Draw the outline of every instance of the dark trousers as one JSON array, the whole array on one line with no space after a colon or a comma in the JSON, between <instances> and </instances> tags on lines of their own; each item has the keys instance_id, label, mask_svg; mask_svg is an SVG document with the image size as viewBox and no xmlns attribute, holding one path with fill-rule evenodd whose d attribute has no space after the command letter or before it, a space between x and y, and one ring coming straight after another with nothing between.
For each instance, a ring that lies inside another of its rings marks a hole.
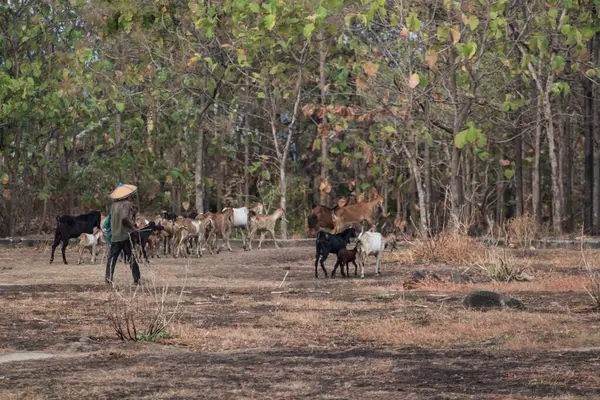
<instances>
[{"instance_id":1,"label":"dark trousers","mask_svg":"<svg viewBox=\"0 0 600 400\"><path fill-rule=\"evenodd\" d=\"M112 282L114 278L115 265L121 252L123 252L126 260L129 260L130 265L132 272L134 283L138 283L140 276L140 270L136 258L132 256L131 244L129 240L118 242L114 242L111 244L106 270L106 280Z\"/></svg>"}]
</instances>

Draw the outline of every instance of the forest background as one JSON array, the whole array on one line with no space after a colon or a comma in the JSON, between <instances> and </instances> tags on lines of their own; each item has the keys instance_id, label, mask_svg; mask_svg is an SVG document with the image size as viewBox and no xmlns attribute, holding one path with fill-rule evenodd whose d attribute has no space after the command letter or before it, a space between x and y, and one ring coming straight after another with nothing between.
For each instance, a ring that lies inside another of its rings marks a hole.
<instances>
[{"instance_id":1,"label":"forest background","mask_svg":"<svg viewBox=\"0 0 600 400\"><path fill-rule=\"evenodd\" d=\"M281 206L288 214L281 226L281 236L304 235L307 212L318 203L333 206L339 197L362 197L375 187L384 199L384 210L414 232L433 234L456 226L479 234L514 217L528 216L534 225L557 237L572 232L600 233L600 0L413 1L409 0L305 1L214 0L210 1L150 0L0 0L0 235L24 235L52 231L57 215L82 213L94 209L108 210L108 195L119 182L138 184L141 207L147 214L161 210L205 212L262 201L270 212Z\"/></svg>"}]
</instances>

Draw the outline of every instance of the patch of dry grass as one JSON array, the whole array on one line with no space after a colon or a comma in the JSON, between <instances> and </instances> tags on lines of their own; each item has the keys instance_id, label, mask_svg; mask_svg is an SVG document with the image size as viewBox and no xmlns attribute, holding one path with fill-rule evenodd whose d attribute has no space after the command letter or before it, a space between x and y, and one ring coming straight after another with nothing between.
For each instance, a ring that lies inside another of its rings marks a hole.
<instances>
[{"instance_id":1,"label":"patch of dry grass","mask_svg":"<svg viewBox=\"0 0 600 400\"><path fill-rule=\"evenodd\" d=\"M365 340L400 346L416 346L428 348L445 347L477 347L483 343L488 346L514 350L552 349L588 346L596 345L600 339L600 333L593 329L580 330L576 328L578 316L504 311L473 312L459 309L442 309L437 310L422 310L417 313L410 311L376 323L364 321L354 331L357 336Z\"/></svg>"},{"instance_id":2,"label":"patch of dry grass","mask_svg":"<svg viewBox=\"0 0 600 400\"><path fill-rule=\"evenodd\" d=\"M485 247L472 238L458 232L447 231L429 239L416 241L410 249L408 255L412 261L428 264L435 263L472 263L476 262L478 258L485 254Z\"/></svg>"}]
</instances>

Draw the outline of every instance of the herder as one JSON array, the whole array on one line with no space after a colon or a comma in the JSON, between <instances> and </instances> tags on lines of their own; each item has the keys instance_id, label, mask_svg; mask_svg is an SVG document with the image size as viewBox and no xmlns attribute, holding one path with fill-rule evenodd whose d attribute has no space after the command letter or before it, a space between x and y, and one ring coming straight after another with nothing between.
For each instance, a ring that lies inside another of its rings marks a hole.
<instances>
[{"instance_id":1,"label":"herder","mask_svg":"<svg viewBox=\"0 0 600 400\"><path fill-rule=\"evenodd\" d=\"M134 282L134 284L139 284L140 278L140 271L136 258L132 253L132 249L129 234L136 229L133 221L135 213L135 208L131 201L132 195L136 193L137 187L133 185L120 184L110 195L113 201L109 212L112 238L107 264L105 279L107 283L112 284L114 280L114 273L116 264L121 251L124 251L125 260L129 260Z\"/></svg>"}]
</instances>

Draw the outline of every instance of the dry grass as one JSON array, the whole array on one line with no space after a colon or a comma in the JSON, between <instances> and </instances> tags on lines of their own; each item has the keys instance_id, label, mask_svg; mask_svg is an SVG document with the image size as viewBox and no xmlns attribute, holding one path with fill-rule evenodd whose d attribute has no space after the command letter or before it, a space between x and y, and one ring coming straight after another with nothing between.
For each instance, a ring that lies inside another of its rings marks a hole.
<instances>
[{"instance_id":1,"label":"dry grass","mask_svg":"<svg viewBox=\"0 0 600 400\"><path fill-rule=\"evenodd\" d=\"M449 347L477 347L482 345L513 350L529 350L575 348L597 345L600 338L600 332L583 332L575 328L579 317L564 315L552 315L537 313L502 311L491 311L484 313L475 313L464 310L452 310L442 307L436 310L424 309L416 313L411 310L374 324L367 320L355 329L356 335L362 339L399 346L415 346L428 348Z\"/></svg>"},{"instance_id":2,"label":"dry grass","mask_svg":"<svg viewBox=\"0 0 600 400\"><path fill-rule=\"evenodd\" d=\"M478 258L485 254L485 247L470 237L457 232L444 232L435 237L415 242L408 253L411 260L415 262L419 262L427 264L434 263L472 263L476 262Z\"/></svg>"},{"instance_id":3,"label":"dry grass","mask_svg":"<svg viewBox=\"0 0 600 400\"><path fill-rule=\"evenodd\" d=\"M402 282L418 266L407 261L384 264L382 277L367 274L367 279L319 279L319 291L314 290L312 248L227 253L191 260L186 288L179 292L186 281L186 260L161 259L142 270L142 277L148 277L151 267L174 291L160 300L166 311L176 306L182 292L181 310L168 330L170 337L155 344L123 343L117 340L104 319L103 308L113 292L103 284L103 266L45 265L47 254L7 251L1 256L12 260L14 270L0 272L5 288L1 290L0 353L19 350L63 351L81 336L91 336L96 347L81 346L81 355L63 364L17 363L21 372L6 371L11 380L8 386L0 382L0 398L46 398L47 389L66 398L145 397L149 398L190 397L207 388L222 398L247 397L265 398L328 397L332 381L349 379L349 386L334 386L342 398L391 398L400 384L417 394L416 398L427 397L434 389L444 393L444 380L456 383L456 376L440 377L430 393L420 391L428 377L417 376L422 365L427 372L448 361L447 351L456 352L461 360L484 362L491 356L500 360L504 354L525 354L524 358L511 360L502 372L511 373L513 366L542 385L566 384L581 376L588 387L599 382L578 372L563 376L541 366L519 364L528 354L545 357L557 350L597 346L600 341L600 323L583 285L589 280L578 251L509 251L503 256L516 266L536 268L534 282L496 282L461 284L430 280L414 291L403 290ZM491 258L489 250L465 237L445 236L414 253L420 244L390 256L416 259L418 253L431 264L426 268L446 279L450 272ZM511 294L524 300L525 310L479 312L462 309L461 300L468 292L479 289ZM119 284L126 289L131 281L129 268L120 263L117 268ZM480 369L461 374L466 387L481 380ZM173 386L155 392L148 389L148 383L169 379ZM230 382L256 380L254 388L237 387ZM497 398L503 398L516 387L499 389L496 381ZM283 289L277 289L287 266L292 267ZM314 379L316 373L331 378L325 384ZM488 398L478 388L470 398ZM600 256L600 251L585 254L590 261ZM570 365L571 359L560 366L564 372ZM455 385L453 394L463 394ZM420 351L424 358L414 358ZM188 357L198 357L187 364Z\"/></svg>"},{"instance_id":4,"label":"dry grass","mask_svg":"<svg viewBox=\"0 0 600 400\"><path fill-rule=\"evenodd\" d=\"M508 221L505 226L505 230L510 238L510 242L522 248L529 248L531 245L531 241L539 237L540 231L540 227L535 223L533 218L529 215L522 215L514 218Z\"/></svg>"}]
</instances>

